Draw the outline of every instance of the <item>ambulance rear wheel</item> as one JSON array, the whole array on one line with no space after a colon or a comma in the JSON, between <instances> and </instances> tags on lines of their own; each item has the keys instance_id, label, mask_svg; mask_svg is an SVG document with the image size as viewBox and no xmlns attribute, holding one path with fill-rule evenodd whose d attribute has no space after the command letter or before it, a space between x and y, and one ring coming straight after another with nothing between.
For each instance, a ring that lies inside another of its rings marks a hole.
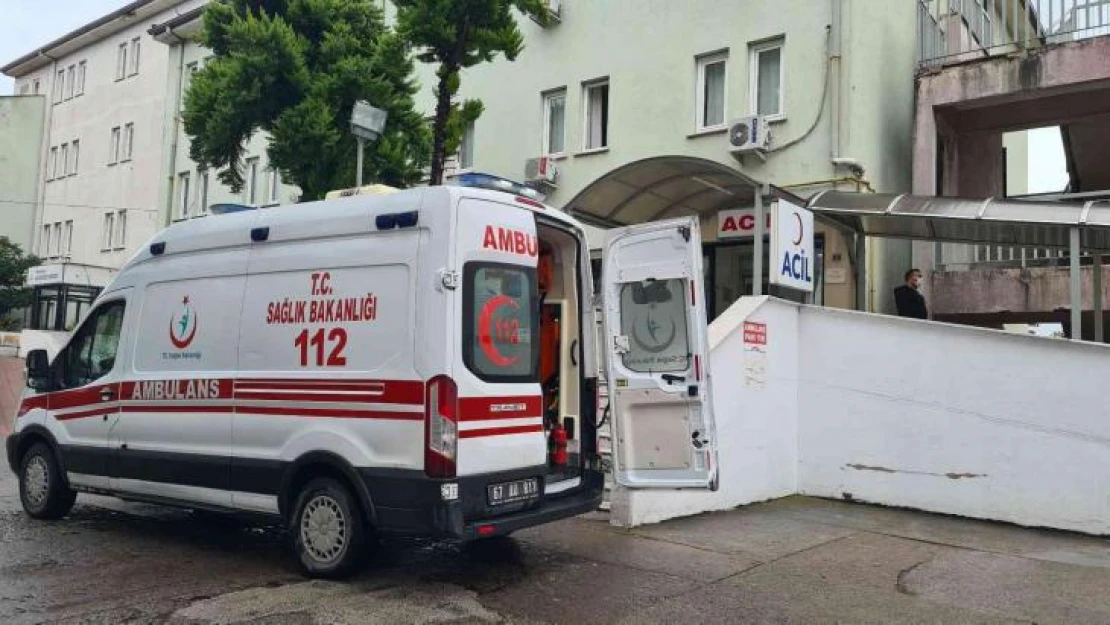
<instances>
[{"instance_id":1,"label":"ambulance rear wheel","mask_svg":"<svg viewBox=\"0 0 1110 625\"><path fill-rule=\"evenodd\" d=\"M56 458L49 446L41 442L33 445L23 456L20 463L19 484L20 497L22 505L27 514L36 519L53 520L59 519L68 514L74 505L77 494L64 483L62 473Z\"/></svg>"},{"instance_id":2,"label":"ambulance rear wheel","mask_svg":"<svg viewBox=\"0 0 1110 625\"><path fill-rule=\"evenodd\" d=\"M309 481L301 491L297 499L290 529L294 548L303 572L312 577L335 579L346 577L358 571L362 563L368 533L360 506L348 488L339 481L327 476Z\"/></svg>"}]
</instances>

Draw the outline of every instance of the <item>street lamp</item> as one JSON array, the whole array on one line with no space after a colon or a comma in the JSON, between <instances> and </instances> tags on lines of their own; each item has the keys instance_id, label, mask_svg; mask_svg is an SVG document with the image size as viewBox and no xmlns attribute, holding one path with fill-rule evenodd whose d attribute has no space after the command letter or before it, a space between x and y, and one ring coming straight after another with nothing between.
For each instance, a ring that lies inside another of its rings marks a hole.
<instances>
[{"instance_id":1,"label":"street lamp","mask_svg":"<svg viewBox=\"0 0 1110 625\"><path fill-rule=\"evenodd\" d=\"M365 101L360 100L355 102L352 110L350 123L352 134L356 137L357 145L356 188L362 187L364 146L366 141L374 141L379 137L384 129L388 115L386 111L374 107Z\"/></svg>"}]
</instances>

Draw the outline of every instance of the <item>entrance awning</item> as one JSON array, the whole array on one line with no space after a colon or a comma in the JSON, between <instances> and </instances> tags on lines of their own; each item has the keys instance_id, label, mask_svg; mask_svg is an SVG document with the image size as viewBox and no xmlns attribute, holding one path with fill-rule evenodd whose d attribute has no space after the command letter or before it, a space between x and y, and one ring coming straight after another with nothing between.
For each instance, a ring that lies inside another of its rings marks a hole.
<instances>
[{"instance_id":1,"label":"entrance awning","mask_svg":"<svg viewBox=\"0 0 1110 625\"><path fill-rule=\"evenodd\" d=\"M1080 247L1085 250L1110 251L1110 204L1091 202L1076 204L999 199L970 199L881 194L867 194L826 191L812 197L807 206L815 213L868 236L923 240L942 242L1015 246L1069 248L1072 229L1078 229Z\"/></svg>"},{"instance_id":2,"label":"entrance awning","mask_svg":"<svg viewBox=\"0 0 1110 625\"><path fill-rule=\"evenodd\" d=\"M604 227L622 226L688 215L707 216L723 209L753 205L755 192L761 184L734 168L710 160L681 156L660 156L637 161L615 169L585 188L565 206L564 210L585 222Z\"/></svg>"}]
</instances>

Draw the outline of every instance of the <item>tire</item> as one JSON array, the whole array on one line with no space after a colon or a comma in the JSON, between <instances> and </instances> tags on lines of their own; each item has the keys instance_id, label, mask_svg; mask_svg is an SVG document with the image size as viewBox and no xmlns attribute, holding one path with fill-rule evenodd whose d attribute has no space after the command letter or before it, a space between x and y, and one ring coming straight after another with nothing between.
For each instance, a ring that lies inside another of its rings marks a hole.
<instances>
[{"instance_id":1,"label":"tire","mask_svg":"<svg viewBox=\"0 0 1110 625\"><path fill-rule=\"evenodd\" d=\"M33 445L22 457L20 462L19 483L20 499L25 512L33 518L47 520L60 519L69 513L74 505L77 494L65 484L60 467L54 454L49 446L41 442Z\"/></svg>"},{"instance_id":2,"label":"tire","mask_svg":"<svg viewBox=\"0 0 1110 625\"><path fill-rule=\"evenodd\" d=\"M304 573L310 577L336 579L347 577L357 572L362 567L368 531L360 506L348 488L333 478L317 478L307 482L298 495L290 528L294 550Z\"/></svg>"}]
</instances>

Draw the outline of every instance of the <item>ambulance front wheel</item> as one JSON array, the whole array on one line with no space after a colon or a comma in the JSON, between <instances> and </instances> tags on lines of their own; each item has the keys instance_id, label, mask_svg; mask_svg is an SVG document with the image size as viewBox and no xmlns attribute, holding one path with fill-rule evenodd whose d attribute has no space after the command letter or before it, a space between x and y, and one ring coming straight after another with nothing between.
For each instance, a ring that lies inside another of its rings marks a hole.
<instances>
[{"instance_id":1,"label":"ambulance front wheel","mask_svg":"<svg viewBox=\"0 0 1110 625\"><path fill-rule=\"evenodd\" d=\"M20 497L22 505L27 514L36 519L53 520L62 518L69 513L74 505L77 494L65 484L56 456L47 444L39 442L33 445L23 456L20 463L19 484Z\"/></svg>"},{"instance_id":2,"label":"ambulance front wheel","mask_svg":"<svg viewBox=\"0 0 1110 625\"><path fill-rule=\"evenodd\" d=\"M290 528L294 548L303 571L309 576L333 579L346 577L358 571L362 563L368 532L360 506L348 488L338 480L328 477L311 479L301 491L297 499Z\"/></svg>"}]
</instances>

